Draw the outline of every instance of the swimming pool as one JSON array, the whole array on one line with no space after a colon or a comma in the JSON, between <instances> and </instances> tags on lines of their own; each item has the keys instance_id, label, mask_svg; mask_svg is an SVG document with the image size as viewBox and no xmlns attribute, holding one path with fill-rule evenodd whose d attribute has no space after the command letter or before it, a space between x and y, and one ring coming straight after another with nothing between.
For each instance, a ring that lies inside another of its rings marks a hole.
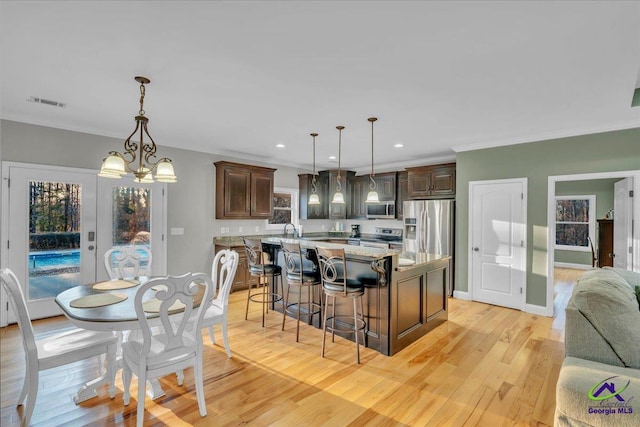
<instances>
[{"instance_id":1,"label":"swimming pool","mask_svg":"<svg viewBox=\"0 0 640 427\"><path fill-rule=\"evenodd\" d=\"M32 252L29 255L29 271L35 271L62 268L75 267L79 267L80 263L80 249L74 249L72 250L54 251Z\"/></svg>"}]
</instances>

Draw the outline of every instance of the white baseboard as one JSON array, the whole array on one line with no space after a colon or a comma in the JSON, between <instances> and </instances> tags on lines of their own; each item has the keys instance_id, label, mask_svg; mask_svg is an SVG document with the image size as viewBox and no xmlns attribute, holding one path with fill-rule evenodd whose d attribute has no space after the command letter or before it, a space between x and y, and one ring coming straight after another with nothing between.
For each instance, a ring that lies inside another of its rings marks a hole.
<instances>
[{"instance_id":1,"label":"white baseboard","mask_svg":"<svg viewBox=\"0 0 640 427\"><path fill-rule=\"evenodd\" d=\"M453 297L458 299L465 300L471 300L471 296L470 296L469 292L464 291L460 291L454 290L453 295Z\"/></svg>"},{"instance_id":2,"label":"white baseboard","mask_svg":"<svg viewBox=\"0 0 640 427\"><path fill-rule=\"evenodd\" d=\"M537 315L548 317L553 317L553 306L550 307L550 313L549 310L546 306L535 305L531 304L525 304L525 312Z\"/></svg>"},{"instance_id":3,"label":"white baseboard","mask_svg":"<svg viewBox=\"0 0 640 427\"><path fill-rule=\"evenodd\" d=\"M559 262L555 262L554 267L566 268L579 269L586 270L593 269L591 265L582 264L568 263Z\"/></svg>"}]
</instances>

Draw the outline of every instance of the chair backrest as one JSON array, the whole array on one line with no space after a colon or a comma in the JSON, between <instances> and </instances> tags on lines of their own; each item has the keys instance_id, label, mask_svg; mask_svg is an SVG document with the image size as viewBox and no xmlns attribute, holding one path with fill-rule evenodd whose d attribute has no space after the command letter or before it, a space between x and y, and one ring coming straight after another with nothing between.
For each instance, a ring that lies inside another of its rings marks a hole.
<instances>
[{"instance_id":1,"label":"chair backrest","mask_svg":"<svg viewBox=\"0 0 640 427\"><path fill-rule=\"evenodd\" d=\"M169 360L173 357L193 351L202 352L202 339L201 332L203 316L209 304L199 302L211 301L215 288L209 276L203 273L188 273L182 276L170 276L153 279L148 281L138 289L135 296L134 305L144 343L140 355L143 359L148 357L152 342L154 343L154 353L158 350L159 357L163 360ZM194 328L190 331L195 341L195 348L190 347L190 340L186 340L184 333L187 325L192 320ZM160 319L159 325L155 322L151 323L147 317L152 313L157 313ZM164 335L163 339L154 339Z\"/></svg>"},{"instance_id":2,"label":"chair backrest","mask_svg":"<svg viewBox=\"0 0 640 427\"><path fill-rule=\"evenodd\" d=\"M250 271L253 273L258 273L265 274L265 266L270 264L264 264L269 262L269 253L263 250L262 241L259 239L243 238L246 253Z\"/></svg>"},{"instance_id":3,"label":"chair backrest","mask_svg":"<svg viewBox=\"0 0 640 427\"><path fill-rule=\"evenodd\" d=\"M121 279L142 276L151 276L152 256L150 249L143 245L129 245L127 246L115 246L105 252L104 257L105 268L111 280L112 279Z\"/></svg>"},{"instance_id":4,"label":"chair backrest","mask_svg":"<svg viewBox=\"0 0 640 427\"><path fill-rule=\"evenodd\" d=\"M287 281L302 284L304 277L313 275L313 270L305 267L304 256L303 258L301 247L299 243L292 243L281 241L282 252L284 256Z\"/></svg>"},{"instance_id":5,"label":"chair backrest","mask_svg":"<svg viewBox=\"0 0 640 427\"><path fill-rule=\"evenodd\" d=\"M323 286L326 288L328 284L332 289L336 286L342 287L342 291L346 296L347 292L347 269L344 249L316 247L316 251L318 256L319 265Z\"/></svg>"},{"instance_id":6,"label":"chair backrest","mask_svg":"<svg viewBox=\"0 0 640 427\"><path fill-rule=\"evenodd\" d=\"M214 287L217 287L217 294L212 303L226 311L228 306L229 296L238 265L239 258L239 254L233 250L226 249L218 252L214 258L212 266L212 271L211 275Z\"/></svg>"},{"instance_id":7,"label":"chair backrest","mask_svg":"<svg viewBox=\"0 0 640 427\"><path fill-rule=\"evenodd\" d=\"M37 371L37 348L34 333L23 292L18 280L14 273L9 268L0 269L0 280L8 295L10 303L15 314L23 338L23 342L27 361L27 368L32 370L35 365Z\"/></svg>"}]
</instances>

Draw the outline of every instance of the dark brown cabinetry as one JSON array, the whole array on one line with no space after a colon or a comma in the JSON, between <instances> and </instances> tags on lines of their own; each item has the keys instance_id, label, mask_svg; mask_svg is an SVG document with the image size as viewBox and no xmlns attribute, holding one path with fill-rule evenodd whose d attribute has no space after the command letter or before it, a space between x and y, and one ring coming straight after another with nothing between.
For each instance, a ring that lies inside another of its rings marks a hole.
<instances>
[{"instance_id":1,"label":"dark brown cabinetry","mask_svg":"<svg viewBox=\"0 0 640 427\"><path fill-rule=\"evenodd\" d=\"M599 267L603 267L608 266L613 267L614 263L614 242L613 231L614 223L612 219L598 219L598 256Z\"/></svg>"},{"instance_id":2,"label":"dark brown cabinetry","mask_svg":"<svg viewBox=\"0 0 640 427\"><path fill-rule=\"evenodd\" d=\"M341 191L345 198L345 204L331 203L333 196L336 191L337 183L338 170L330 170L328 171L323 171L319 172L320 176L327 177L328 187L328 198L329 202L328 209L328 219L347 219L347 207L349 203L350 191L350 182L355 173L351 171L340 171L341 181Z\"/></svg>"},{"instance_id":3,"label":"dark brown cabinetry","mask_svg":"<svg viewBox=\"0 0 640 427\"><path fill-rule=\"evenodd\" d=\"M370 175L363 175L359 176L353 176L350 181L350 187L349 208L347 213L349 219L362 219L366 218L366 199L370 189ZM376 184L376 189L380 201L396 201L396 172L386 173L374 175L374 180Z\"/></svg>"},{"instance_id":4,"label":"dark brown cabinetry","mask_svg":"<svg viewBox=\"0 0 640 427\"><path fill-rule=\"evenodd\" d=\"M221 161L215 163L216 171L216 219L266 219L271 217L272 213L274 176L275 169L229 162Z\"/></svg>"},{"instance_id":5,"label":"dark brown cabinetry","mask_svg":"<svg viewBox=\"0 0 640 427\"><path fill-rule=\"evenodd\" d=\"M369 175L364 176L355 176L351 179L350 184L349 206L348 213L348 218L353 219L366 219L366 206L365 202L369 188Z\"/></svg>"},{"instance_id":6,"label":"dark brown cabinetry","mask_svg":"<svg viewBox=\"0 0 640 427\"><path fill-rule=\"evenodd\" d=\"M409 199L448 198L455 196L455 163L449 164L407 168L408 176L408 195Z\"/></svg>"},{"instance_id":7,"label":"dark brown cabinetry","mask_svg":"<svg viewBox=\"0 0 640 427\"><path fill-rule=\"evenodd\" d=\"M408 172L404 171L398 173L397 178L396 208L396 215L397 219L403 219L403 202L409 200L408 193Z\"/></svg>"},{"instance_id":8,"label":"dark brown cabinetry","mask_svg":"<svg viewBox=\"0 0 640 427\"><path fill-rule=\"evenodd\" d=\"M316 175L316 185L317 189L316 194L318 194L320 201L319 205L308 205L309 197L312 193L312 184L313 174L301 174L299 177L299 205L300 219L328 219L328 208L330 200L328 198L328 175Z\"/></svg>"}]
</instances>

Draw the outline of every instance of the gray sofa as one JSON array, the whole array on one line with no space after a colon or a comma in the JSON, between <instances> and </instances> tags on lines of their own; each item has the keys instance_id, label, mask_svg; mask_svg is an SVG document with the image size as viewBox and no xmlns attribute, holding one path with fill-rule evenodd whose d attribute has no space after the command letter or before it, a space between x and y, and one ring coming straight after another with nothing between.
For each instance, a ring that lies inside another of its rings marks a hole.
<instances>
[{"instance_id":1,"label":"gray sofa","mask_svg":"<svg viewBox=\"0 0 640 427\"><path fill-rule=\"evenodd\" d=\"M605 268L589 270L580 277L566 308L565 339L565 359L562 365L556 389L555 426L640 426L640 306L637 292L640 292L640 274L621 269Z\"/></svg>"}]
</instances>

